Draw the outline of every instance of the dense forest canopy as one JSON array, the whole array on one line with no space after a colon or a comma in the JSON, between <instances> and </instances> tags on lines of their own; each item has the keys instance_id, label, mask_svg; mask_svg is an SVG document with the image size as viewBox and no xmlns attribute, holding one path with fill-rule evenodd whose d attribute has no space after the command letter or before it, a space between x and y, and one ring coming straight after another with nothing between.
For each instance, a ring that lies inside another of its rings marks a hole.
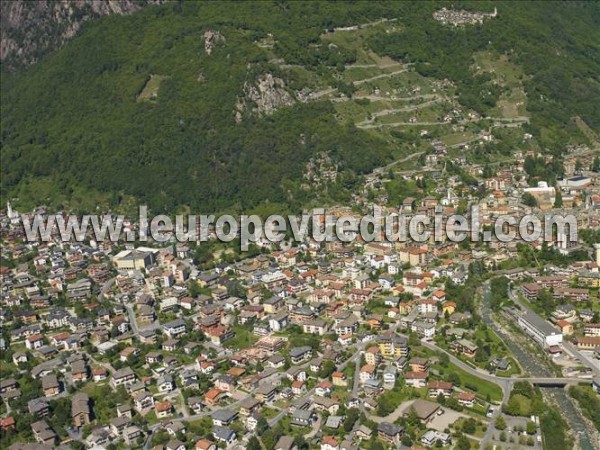
<instances>
[{"instance_id":1,"label":"dense forest canopy","mask_svg":"<svg viewBox=\"0 0 600 450\"><path fill-rule=\"evenodd\" d=\"M247 210L268 201L299 209L307 198L299 186L308 159L326 151L350 178L392 161L395 144L336 120L330 101L298 102L267 117L247 116L237 124L234 109L247 82L260 73L279 73L280 69L256 42L272 34L276 38L272 52L289 65L302 65L334 84L337 76L356 57L351 49L323 45L321 34L336 27L359 24L383 18L396 19L402 28L399 33L379 34L362 44L381 54L416 64L420 74L452 80L457 84L459 101L469 108L482 111L495 102L499 93L489 77L472 75L473 53L486 49L505 54L524 68L532 130L550 151L559 151L574 127L572 117L579 116L592 128L600 131L600 5L592 2L454 2L451 7L491 11L496 5L500 16L477 26L458 28L443 26L432 19L432 12L445 4L438 2L272 2L172 2L158 6L150 6L130 16L110 16L84 25L82 32L59 51L46 56L40 63L16 73L2 72L1 178L2 200L18 196L23 205L68 203L75 198L92 198L91 203L80 200L80 208L92 208L100 198L115 207L129 197L148 204L157 211L170 211L185 204L197 212ZM138 97L152 76L161 76L160 91L155 101L139 102ZM204 50L204 32L216 30L225 37L208 56ZM288 79L288 88L301 89L301 80Z\"/></svg>"}]
</instances>

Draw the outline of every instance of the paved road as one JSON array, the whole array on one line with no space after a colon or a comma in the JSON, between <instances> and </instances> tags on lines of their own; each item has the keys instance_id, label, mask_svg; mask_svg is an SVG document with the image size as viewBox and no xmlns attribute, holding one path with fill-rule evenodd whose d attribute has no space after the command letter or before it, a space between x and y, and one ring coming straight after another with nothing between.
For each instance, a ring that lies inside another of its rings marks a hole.
<instances>
[{"instance_id":1,"label":"paved road","mask_svg":"<svg viewBox=\"0 0 600 450\"><path fill-rule=\"evenodd\" d=\"M387 109L381 110L371 114L371 118L365 120L356 124L357 127L360 127L369 124L373 123L377 118L402 112L409 112L417 110L428 107L438 102L438 100L431 100L425 102L413 105L406 106L401 108Z\"/></svg>"},{"instance_id":2,"label":"paved road","mask_svg":"<svg viewBox=\"0 0 600 450\"><path fill-rule=\"evenodd\" d=\"M354 95L350 98L345 96L343 97L338 97L330 99L333 103L337 103L346 102L352 100L369 100L372 102L384 101L387 102L400 101L404 101L408 102L418 100L429 100L434 99L445 100L450 101L451 99L447 97L442 96L438 94L422 94L418 95L401 97L399 96L385 96L370 94L365 94L363 95Z\"/></svg>"},{"instance_id":3,"label":"paved road","mask_svg":"<svg viewBox=\"0 0 600 450\"><path fill-rule=\"evenodd\" d=\"M125 307L127 311L129 318L129 322L135 335L139 335L139 330L137 325L137 321L135 315L135 314L131 305L126 305Z\"/></svg>"},{"instance_id":4,"label":"paved road","mask_svg":"<svg viewBox=\"0 0 600 450\"><path fill-rule=\"evenodd\" d=\"M564 389L554 389L549 393L546 388L543 393L549 396L558 404L558 408L562 415L568 423L570 429L576 431L579 442L579 447L583 450L591 450L595 447L592 444L595 434L595 430L588 430L585 422L578 407L570 397L566 393ZM535 362L537 360L526 355L520 351L513 353L521 366L531 366L532 361L534 363L532 367L533 371L540 373L548 373L548 369ZM489 311L489 305L485 304L482 305L487 314L483 314L484 320L492 321L494 327L499 327L491 318ZM511 290L509 290L509 297L517 304L523 306L517 295ZM489 293L490 285L488 280L484 285L485 291ZM514 342L510 341L507 343L514 347ZM577 350L573 349L575 354L579 353ZM488 433L486 433L486 438L489 438ZM549 444L545 443L546 447Z\"/></svg>"},{"instance_id":5,"label":"paved road","mask_svg":"<svg viewBox=\"0 0 600 450\"><path fill-rule=\"evenodd\" d=\"M357 397L359 392L359 385L360 377L359 378L360 371L361 366L360 368L361 359L363 359L360 356L356 359L355 364L355 369L353 382L353 386L352 393L353 397Z\"/></svg>"},{"instance_id":6,"label":"paved road","mask_svg":"<svg viewBox=\"0 0 600 450\"><path fill-rule=\"evenodd\" d=\"M374 169L372 173L366 176L366 180L371 180L378 177L380 175L394 166L401 163L406 162L419 156L425 152L415 152L401 159L392 162L384 166Z\"/></svg>"},{"instance_id":7,"label":"paved road","mask_svg":"<svg viewBox=\"0 0 600 450\"><path fill-rule=\"evenodd\" d=\"M341 372L351 363L355 363L358 367L361 359L361 355L368 342L361 342L357 344L357 349L353 355L348 358L341 364L335 369ZM279 413L268 421L270 427L274 427L285 415L289 414L289 408L283 408ZM315 387L294 401L297 403L310 399L314 395ZM355 370L355 383L358 378L359 370ZM286 372L279 372L279 378L284 376ZM310 361L300 366L301 367L307 367L310 363Z\"/></svg>"},{"instance_id":8,"label":"paved road","mask_svg":"<svg viewBox=\"0 0 600 450\"><path fill-rule=\"evenodd\" d=\"M403 69L395 71L378 75L364 79L360 80L357 80L352 83L356 86L357 86L373 81L379 80L380 79L389 78L399 74L404 73L408 71L408 69Z\"/></svg>"},{"instance_id":9,"label":"paved road","mask_svg":"<svg viewBox=\"0 0 600 450\"><path fill-rule=\"evenodd\" d=\"M210 409L200 412L202 413L187 416L179 417L172 417L167 419L163 422L156 423L149 427L149 433L143 446L144 450L148 450L150 447L153 433L157 430L161 428L166 424L171 422L194 421L203 417L211 415L215 411ZM241 404L242 400L239 400L226 406L227 409L235 409Z\"/></svg>"},{"instance_id":10,"label":"paved road","mask_svg":"<svg viewBox=\"0 0 600 450\"><path fill-rule=\"evenodd\" d=\"M99 300L102 300L106 292L114 285L116 278L112 278L108 280L102 285L102 286L98 295Z\"/></svg>"},{"instance_id":11,"label":"paved road","mask_svg":"<svg viewBox=\"0 0 600 450\"><path fill-rule=\"evenodd\" d=\"M562 346L569 354L577 359L584 365L591 369L594 376L600 376L600 361L597 362L590 360L579 352L579 350L569 342L563 339ZM509 289L509 296L511 300L522 308L528 308L522 302L517 294L511 289Z\"/></svg>"},{"instance_id":12,"label":"paved road","mask_svg":"<svg viewBox=\"0 0 600 450\"><path fill-rule=\"evenodd\" d=\"M376 68L381 69L399 66L403 66L405 64L398 62L390 62L392 63L376 64L349 64L345 65L345 69L367 68Z\"/></svg>"},{"instance_id":13,"label":"paved road","mask_svg":"<svg viewBox=\"0 0 600 450\"><path fill-rule=\"evenodd\" d=\"M160 322L157 318L153 323L143 327L138 327L136 318L135 313L131 305L127 304L125 307L127 311L129 319L130 324L135 335L139 335L139 332L142 331L156 329L160 328Z\"/></svg>"},{"instance_id":14,"label":"paved road","mask_svg":"<svg viewBox=\"0 0 600 450\"><path fill-rule=\"evenodd\" d=\"M445 353L449 358L451 362L467 372L477 377L493 383L501 387L503 394L503 399L502 403L507 403L513 384L519 381L527 381L533 384L577 384L591 380L573 377L569 378L557 377L499 377L481 369L472 367L444 349L431 342L422 341L422 344L430 349Z\"/></svg>"},{"instance_id":15,"label":"paved road","mask_svg":"<svg viewBox=\"0 0 600 450\"><path fill-rule=\"evenodd\" d=\"M312 430L307 434L303 437L308 440L315 436L320 430L322 421L322 416L319 415L317 420L313 425Z\"/></svg>"},{"instance_id":16,"label":"paved road","mask_svg":"<svg viewBox=\"0 0 600 450\"><path fill-rule=\"evenodd\" d=\"M529 123L529 118L525 117L518 117L513 119L499 118L465 119L454 122L425 121L419 122L395 122L376 124L363 124L365 125L358 124L356 128L368 129L372 129L388 127L415 126L431 126L455 124L460 125L479 122L483 120L490 120L494 122L493 127L516 127L521 125L524 123Z\"/></svg>"},{"instance_id":17,"label":"paved road","mask_svg":"<svg viewBox=\"0 0 600 450\"><path fill-rule=\"evenodd\" d=\"M507 403L510 393L512 381L506 378L498 377L480 369L475 369L461 360L451 353L431 342L426 341L422 341L422 344L426 347L433 350L444 353L448 356L451 362L468 373L477 377L493 383L499 386L502 390L503 394L503 398L502 403Z\"/></svg>"}]
</instances>

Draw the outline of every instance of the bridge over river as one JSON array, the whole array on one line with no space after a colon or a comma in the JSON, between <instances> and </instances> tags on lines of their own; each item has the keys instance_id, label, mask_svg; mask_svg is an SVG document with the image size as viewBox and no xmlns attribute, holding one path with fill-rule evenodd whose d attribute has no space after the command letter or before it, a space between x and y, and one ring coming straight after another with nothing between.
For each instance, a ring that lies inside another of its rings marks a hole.
<instances>
[{"instance_id":1,"label":"bridge over river","mask_svg":"<svg viewBox=\"0 0 600 450\"><path fill-rule=\"evenodd\" d=\"M503 403L508 401L507 390L509 394L515 381L527 381L544 389L547 393L557 404L562 416L578 437L580 450L593 450L598 448L592 434L589 431L583 418L579 407L563 388L569 384L589 383L593 381L588 378L566 378L554 377L546 365L533 355L525 351L514 337L498 326L492 316L492 312L489 305L490 293L490 282L486 281L484 285L483 300L481 310L482 320L502 338L507 346L512 352L518 363L532 375L531 377L513 378L506 378L504 384L496 383L503 386L504 398ZM550 448L547 443L545 443L545 448ZM495 383L496 380L489 379Z\"/></svg>"}]
</instances>

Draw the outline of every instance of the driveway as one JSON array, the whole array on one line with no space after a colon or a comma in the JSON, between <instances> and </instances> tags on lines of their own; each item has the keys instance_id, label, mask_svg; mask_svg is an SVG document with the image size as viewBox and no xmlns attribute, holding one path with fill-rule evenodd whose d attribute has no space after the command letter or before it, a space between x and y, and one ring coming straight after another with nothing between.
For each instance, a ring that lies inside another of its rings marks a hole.
<instances>
[{"instance_id":1,"label":"driveway","mask_svg":"<svg viewBox=\"0 0 600 450\"><path fill-rule=\"evenodd\" d=\"M388 422L393 423L403 415L405 411L408 411L413 404L415 400L410 400L400 404L395 411L384 417L379 417L371 415L370 419L377 423L384 422Z\"/></svg>"},{"instance_id":2,"label":"driveway","mask_svg":"<svg viewBox=\"0 0 600 450\"><path fill-rule=\"evenodd\" d=\"M444 413L441 415L436 415L432 421L427 424L427 427L435 430L443 432L447 428L449 428L449 425L457 421L462 417L469 418L470 416L447 408L443 408Z\"/></svg>"}]
</instances>

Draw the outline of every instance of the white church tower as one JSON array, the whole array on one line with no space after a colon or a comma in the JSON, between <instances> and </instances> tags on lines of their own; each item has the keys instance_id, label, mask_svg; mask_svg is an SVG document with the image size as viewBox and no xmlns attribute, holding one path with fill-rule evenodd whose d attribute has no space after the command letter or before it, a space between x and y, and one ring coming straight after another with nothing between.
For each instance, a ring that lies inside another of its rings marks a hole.
<instances>
[{"instance_id":1,"label":"white church tower","mask_svg":"<svg viewBox=\"0 0 600 450\"><path fill-rule=\"evenodd\" d=\"M20 219L19 214L16 210L13 210L9 200L8 202L7 200L7 215L9 219L12 224L16 224L18 223Z\"/></svg>"}]
</instances>

